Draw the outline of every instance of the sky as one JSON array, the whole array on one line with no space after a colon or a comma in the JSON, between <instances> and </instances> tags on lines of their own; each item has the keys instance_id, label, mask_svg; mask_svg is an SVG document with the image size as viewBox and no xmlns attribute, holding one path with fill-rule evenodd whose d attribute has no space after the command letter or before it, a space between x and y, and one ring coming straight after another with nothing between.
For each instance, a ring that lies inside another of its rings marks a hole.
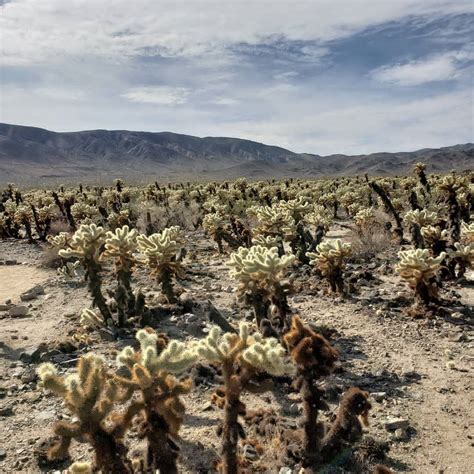
<instances>
[{"instance_id":1,"label":"sky","mask_svg":"<svg viewBox=\"0 0 474 474\"><path fill-rule=\"evenodd\" d=\"M317 0L307 1L255 0L251 1L73 0L0 0L0 122L41 127L57 131L116 129L177 132L199 136L226 136L244 138L303 152L325 155L336 153L357 154L384 151L408 151L429 147L438 147L474 141L473 81L474 75L474 2L470 0Z\"/></svg>"}]
</instances>

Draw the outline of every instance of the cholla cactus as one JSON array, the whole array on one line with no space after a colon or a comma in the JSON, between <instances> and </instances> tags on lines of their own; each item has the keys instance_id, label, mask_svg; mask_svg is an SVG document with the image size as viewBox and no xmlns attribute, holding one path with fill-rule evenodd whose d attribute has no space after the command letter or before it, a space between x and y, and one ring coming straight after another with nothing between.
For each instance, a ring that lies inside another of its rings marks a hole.
<instances>
[{"instance_id":1,"label":"cholla cactus","mask_svg":"<svg viewBox=\"0 0 474 474\"><path fill-rule=\"evenodd\" d=\"M290 240L296 236L296 223L289 211L278 206L273 207L269 206L256 206L248 209L247 213L252 216L256 217L259 223L258 227L255 230L255 235L270 236L278 239L278 250L280 255L284 254L283 242L286 238Z\"/></svg>"},{"instance_id":2,"label":"cholla cactus","mask_svg":"<svg viewBox=\"0 0 474 474\"><path fill-rule=\"evenodd\" d=\"M176 256L180 246L177 240L178 236L179 228L173 227L164 229L161 233L153 234L149 236L141 235L137 237L138 248L142 255L142 261L152 272L156 276L164 294L168 302L171 303L176 301L172 283L173 279L177 277L179 278L184 276L184 270L180 261L177 260Z\"/></svg>"},{"instance_id":3,"label":"cholla cactus","mask_svg":"<svg viewBox=\"0 0 474 474\"><path fill-rule=\"evenodd\" d=\"M115 379L117 384L125 389L132 400L125 417L129 418L137 413L145 417L140 427L141 436L147 439L146 470L150 472L160 471L173 474L178 472L176 463L177 457L177 447L173 440L178 434L179 429L182 423L185 409L180 399L181 395L188 393L191 389L191 380L179 381L172 375L181 373L197 360L198 356L194 346L176 341L169 342L162 336L156 334L152 329L145 329L137 332L136 337L140 344L140 351L134 351L132 347L127 347L121 351L117 358L118 364L126 371L126 375L117 375ZM139 392L139 398L131 398L134 392Z\"/></svg>"},{"instance_id":4,"label":"cholla cactus","mask_svg":"<svg viewBox=\"0 0 474 474\"><path fill-rule=\"evenodd\" d=\"M19 226L23 225L25 229L26 234L30 242L34 241L32 233L32 229L31 225L33 218L33 213L31 207L23 204L16 207L13 217L14 222Z\"/></svg>"},{"instance_id":5,"label":"cholla cactus","mask_svg":"<svg viewBox=\"0 0 474 474\"><path fill-rule=\"evenodd\" d=\"M48 236L47 240L52 246L57 248L60 249L65 249L70 246L69 245L71 240L71 237L69 233L65 232L60 232L60 233L54 236Z\"/></svg>"},{"instance_id":6,"label":"cholla cactus","mask_svg":"<svg viewBox=\"0 0 474 474\"><path fill-rule=\"evenodd\" d=\"M100 328L108 326L106 325L111 325L111 322L104 323L104 321L102 317L98 315L95 311L86 308L82 310L80 317L80 324L85 327L94 328Z\"/></svg>"},{"instance_id":7,"label":"cholla cactus","mask_svg":"<svg viewBox=\"0 0 474 474\"><path fill-rule=\"evenodd\" d=\"M102 293L102 281L101 272L102 268L99 262L99 253L102 246L105 242L105 230L101 227L99 227L94 224L83 224L74 234L68 248L59 250L59 255L64 258L74 257L78 258L85 271L88 284L88 289L93 299L93 307L97 307L100 311L105 322L111 321L111 314L104 297Z\"/></svg>"},{"instance_id":8,"label":"cholla cactus","mask_svg":"<svg viewBox=\"0 0 474 474\"><path fill-rule=\"evenodd\" d=\"M351 253L351 245L348 243L344 243L339 239L334 240L327 240L318 245L314 254L310 252L307 254L310 259L310 263L317 266L323 276L328 279L332 292L344 293L343 271L345 264L345 260Z\"/></svg>"},{"instance_id":9,"label":"cholla cactus","mask_svg":"<svg viewBox=\"0 0 474 474\"><path fill-rule=\"evenodd\" d=\"M72 375L65 378L58 375L56 367L48 362L40 365L37 371L40 381L39 386L54 393L65 401L66 405L77 419L71 422L61 421L57 422L54 428L54 432L60 439L58 443L52 446L48 453L49 459L59 459L67 457L71 442L74 438L78 439L85 438L92 446L95 452L94 469L103 472L127 473L131 471L126 456L126 448L123 442L123 436L128 425L119 417L114 417L112 411L115 403L121 399L118 387L114 380L108 375L101 358L93 354L89 354L80 358L77 367L77 375Z\"/></svg>"},{"instance_id":10,"label":"cholla cactus","mask_svg":"<svg viewBox=\"0 0 474 474\"><path fill-rule=\"evenodd\" d=\"M224 422L222 430L222 472L229 474L238 472L238 440L242 435L243 430L238 421L238 417L245 414L245 405L240 401L241 394L256 373L264 372L276 375L294 372L294 366L286 360L284 348L274 339L267 339L263 340L260 334L249 335L249 326L245 323L240 323L239 334L229 333L223 334L220 328L216 326L211 329L208 336L197 345L197 353L202 357L210 362L221 365L225 384L224 389L220 391L220 401L224 408Z\"/></svg>"},{"instance_id":11,"label":"cholla cactus","mask_svg":"<svg viewBox=\"0 0 474 474\"><path fill-rule=\"evenodd\" d=\"M259 235L252 238L252 244L255 246L261 246L270 249L273 247L278 247L279 239L276 237Z\"/></svg>"},{"instance_id":12,"label":"cholla cactus","mask_svg":"<svg viewBox=\"0 0 474 474\"><path fill-rule=\"evenodd\" d=\"M277 319L277 326L279 330L288 327L287 316L288 309L287 296L289 289L289 283L283 279L285 271L295 258L292 254L279 257L277 247L267 248L259 245L248 248L241 247L238 251L231 254L230 259L226 264L231 270L230 274L239 281L238 292L253 308L257 324L260 329L264 319Z\"/></svg>"},{"instance_id":13,"label":"cholla cactus","mask_svg":"<svg viewBox=\"0 0 474 474\"><path fill-rule=\"evenodd\" d=\"M470 223L470 224L463 222L461 226L461 239L467 243L474 243L474 223Z\"/></svg>"},{"instance_id":14,"label":"cholla cactus","mask_svg":"<svg viewBox=\"0 0 474 474\"><path fill-rule=\"evenodd\" d=\"M219 212L209 213L203 218L202 225L204 229L208 234L217 243L219 252L221 255L224 251L223 246L223 241L227 242L231 248L236 248L239 246L239 242L231 234L229 228L229 224L226 220L224 216Z\"/></svg>"},{"instance_id":15,"label":"cholla cactus","mask_svg":"<svg viewBox=\"0 0 474 474\"><path fill-rule=\"evenodd\" d=\"M364 232L374 224L376 220L373 207L369 208L365 208L358 211L355 216L354 219L356 225L360 231L360 232Z\"/></svg>"},{"instance_id":16,"label":"cholla cactus","mask_svg":"<svg viewBox=\"0 0 474 474\"><path fill-rule=\"evenodd\" d=\"M457 276L460 278L463 277L467 269L474 267L474 243L470 243L466 245L461 244L463 243L456 242L454 245L454 249L450 249L448 252L449 256L458 268Z\"/></svg>"},{"instance_id":17,"label":"cholla cactus","mask_svg":"<svg viewBox=\"0 0 474 474\"><path fill-rule=\"evenodd\" d=\"M438 291L436 283L434 280L442 262L447 255L443 252L437 257L431 256L429 250L423 249L414 250L400 251L399 256L400 260L396 268L402 278L407 281L410 287L414 290L416 295L422 304L427 305L433 302L437 302Z\"/></svg>"},{"instance_id":18,"label":"cholla cactus","mask_svg":"<svg viewBox=\"0 0 474 474\"><path fill-rule=\"evenodd\" d=\"M410 224L410 228L412 236L412 244L417 248L424 248L424 243L423 238L421 232L421 228L427 226L431 226L435 224L438 219L436 213L425 210L416 209L406 213L404 219L408 223Z\"/></svg>"},{"instance_id":19,"label":"cholla cactus","mask_svg":"<svg viewBox=\"0 0 474 474\"><path fill-rule=\"evenodd\" d=\"M84 277L84 272L80 262L78 260L74 262L67 262L62 266L57 269L57 274L64 277L68 280L72 280L76 278Z\"/></svg>"},{"instance_id":20,"label":"cholla cactus","mask_svg":"<svg viewBox=\"0 0 474 474\"><path fill-rule=\"evenodd\" d=\"M92 466L91 463L87 462L74 462L69 468L67 472L67 474L93 474Z\"/></svg>"},{"instance_id":21,"label":"cholla cactus","mask_svg":"<svg viewBox=\"0 0 474 474\"><path fill-rule=\"evenodd\" d=\"M304 467L314 467L320 460L319 455L321 438L324 434L318 424L318 418L319 410L328 408L323 399L324 393L319 384L319 379L330 374L334 369L334 365L338 357L338 353L323 336L316 333L303 323L299 316L294 316L292 322L291 329L284 337L285 343L297 367L297 385L300 390L304 406Z\"/></svg>"},{"instance_id":22,"label":"cholla cactus","mask_svg":"<svg viewBox=\"0 0 474 474\"><path fill-rule=\"evenodd\" d=\"M448 231L444 230L437 226L433 226L429 225L421 228L421 234L423 238L425 245L430 249L431 249L434 255L437 256L442 252L446 250L447 246L448 237Z\"/></svg>"},{"instance_id":23,"label":"cholla cactus","mask_svg":"<svg viewBox=\"0 0 474 474\"><path fill-rule=\"evenodd\" d=\"M128 311L133 309L135 305L135 298L131 286L132 270L136 262L133 252L137 249L137 239L138 233L135 229L131 229L126 225L121 228L116 229L114 232L108 231L105 240L105 249L101 256L101 259L110 259L114 261L115 271L117 278L117 287L115 295L115 299L117 303L118 317L118 325L121 327L125 326L127 318Z\"/></svg>"},{"instance_id":24,"label":"cholla cactus","mask_svg":"<svg viewBox=\"0 0 474 474\"><path fill-rule=\"evenodd\" d=\"M77 202L71 206L70 210L72 215L76 222L84 224L90 224L93 218L98 215L98 209L95 207L83 202Z\"/></svg>"}]
</instances>

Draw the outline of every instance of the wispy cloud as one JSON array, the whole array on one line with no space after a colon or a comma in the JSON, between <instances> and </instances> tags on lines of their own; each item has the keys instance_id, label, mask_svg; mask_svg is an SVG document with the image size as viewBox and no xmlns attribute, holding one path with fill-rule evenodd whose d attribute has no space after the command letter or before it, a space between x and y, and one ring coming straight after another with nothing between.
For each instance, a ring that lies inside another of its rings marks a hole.
<instances>
[{"instance_id":1,"label":"wispy cloud","mask_svg":"<svg viewBox=\"0 0 474 474\"><path fill-rule=\"evenodd\" d=\"M180 87L158 86L150 86L146 87L131 88L121 96L132 102L135 102L149 104L174 105L180 105L186 103L191 91L187 88Z\"/></svg>"},{"instance_id":2,"label":"wispy cloud","mask_svg":"<svg viewBox=\"0 0 474 474\"><path fill-rule=\"evenodd\" d=\"M472 140L472 104L468 71L474 60L467 46L473 33L473 0L353 0L275 1L166 0L75 0L69 3L62 0L13 0L0 2L1 55L0 121L63 130L102 128L114 129L167 130L205 136L216 135L239 136L312 153L359 153L446 145Z\"/></svg>"},{"instance_id":3,"label":"wispy cloud","mask_svg":"<svg viewBox=\"0 0 474 474\"><path fill-rule=\"evenodd\" d=\"M450 52L418 60L412 61L402 64L383 66L372 71L372 77L378 81L392 83L402 86L415 86L431 82L454 80L460 76L464 67L465 60L470 59L467 53L463 52Z\"/></svg>"}]
</instances>

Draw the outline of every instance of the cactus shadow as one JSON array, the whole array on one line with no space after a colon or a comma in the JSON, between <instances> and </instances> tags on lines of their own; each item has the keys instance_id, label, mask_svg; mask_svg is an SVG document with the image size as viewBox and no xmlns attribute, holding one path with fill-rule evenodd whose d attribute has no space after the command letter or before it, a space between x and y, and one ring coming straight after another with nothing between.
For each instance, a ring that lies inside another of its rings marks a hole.
<instances>
[{"instance_id":1,"label":"cactus shadow","mask_svg":"<svg viewBox=\"0 0 474 474\"><path fill-rule=\"evenodd\" d=\"M14 349L9 346L5 343L1 341L0 342L0 359L4 359L14 361L16 361L20 359L20 354L26 350L23 348Z\"/></svg>"},{"instance_id":2,"label":"cactus shadow","mask_svg":"<svg viewBox=\"0 0 474 474\"><path fill-rule=\"evenodd\" d=\"M200 442L192 442L188 440L182 439L180 441L180 462L181 466L186 468L186 471L198 474L204 474L217 472L213 467L219 458L218 454L214 449L207 447Z\"/></svg>"},{"instance_id":3,"label":"cactus shadow","mask_svg":"<svg viewBox=\"0 0 474 474\"><path fill-rule=\"evenodd\" d=\"M365 353L361 348L366 343L364 338L359 335L345 336L338 332L329 339L330 343L332 338L334 342L334 346L340 351L340 362L348 361L353 359L364 360L368 360L368 357Z\"/></svg>"},{"instance_id":4,"label":"cactus shadow","mask_svg":"<svg viewBox=\"0 0 474 474\"><path fill-rule=\"evenodd\" d=\"M421 374L414 372L410 372L403 376L401 376L394 372L387 371L385 368L376 373L366 372L359 374L349 371L344 371L343 377L343 382L348 386L355 386L370 392L385 392L388 398L396 397L401 398L407 398L407 393L401 388L417 383L422 378Z\"/></svg>"}]
</instances>

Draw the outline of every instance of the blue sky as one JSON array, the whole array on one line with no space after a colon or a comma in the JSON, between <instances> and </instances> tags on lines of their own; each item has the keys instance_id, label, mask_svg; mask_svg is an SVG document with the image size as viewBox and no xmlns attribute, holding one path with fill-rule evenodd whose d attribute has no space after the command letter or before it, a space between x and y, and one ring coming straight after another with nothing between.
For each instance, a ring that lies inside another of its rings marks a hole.
<instances>
[{"instance_id":1,"label":"blue sky","mask_svg":"<svg viewBox=\"0 0 474 474\"><path fill-rule=\"evenodd\" d=\"M322 154L340 153L355 154L382 151L405 151L473 141L473 48L474 2L461 0L388 0L238 1L84 0L0 0L0 121L66 131L102 128L176 132L202 136L234 136L282 146L295 151Z\"/></svg>"}]
</instances>

